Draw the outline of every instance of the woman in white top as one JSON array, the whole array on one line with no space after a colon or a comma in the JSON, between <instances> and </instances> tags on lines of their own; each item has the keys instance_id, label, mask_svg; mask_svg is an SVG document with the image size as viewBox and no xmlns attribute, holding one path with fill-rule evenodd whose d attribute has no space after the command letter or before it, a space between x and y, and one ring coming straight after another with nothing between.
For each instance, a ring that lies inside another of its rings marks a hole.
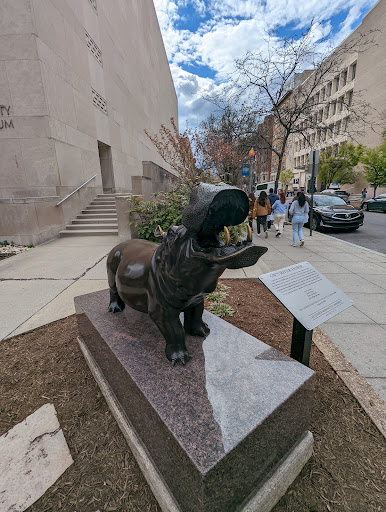
<instances>
[{"instance_id":1,"label":"woman in white top","mask_svg":"<svg viewBox=\"0 0 386 512\"><path fill-rule=\"evenodd\" d=\"M282 191L279 196L279 199L275 201L275 202L272 206L272 210L274 213L274 225L276 229L276 237L279 238L283 232L285 219L285 215L287 211L288 205L285 195Z\"/></svg>"},{"instance_id":2,"label":"woman in white top","mask_svg":"<svg viewBox=\"0 0 386 512\"><path fill-rule=\"evenodd\" d=\"M292 203L289 212L292 217L293 241L292 246L297 247L297 238L299 238L301 248L304 244L303 226L308 220L309 206L307 201L303 192L298 192L296 199Z\"/></svg>"}]
</instances>

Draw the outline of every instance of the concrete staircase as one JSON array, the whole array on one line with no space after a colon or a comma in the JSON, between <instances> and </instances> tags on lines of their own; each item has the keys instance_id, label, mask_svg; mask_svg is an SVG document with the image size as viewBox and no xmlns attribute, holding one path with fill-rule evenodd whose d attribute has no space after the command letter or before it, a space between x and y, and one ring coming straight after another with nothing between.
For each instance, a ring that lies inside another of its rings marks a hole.
<instances>
[{"instance_id":1,"label":"concrete staircase","mask_svg":"<svg viewBox=\"0 0 386 512\"><path fill-rule=\"evenodd\" d=\"M72 223L66 226L65 230L60 232L60 237L79 236L93 236L116 235L118 234L117 214L116 211L115 194L98 194L98 195L72 222Z\"/></svg>"}]
</instances>

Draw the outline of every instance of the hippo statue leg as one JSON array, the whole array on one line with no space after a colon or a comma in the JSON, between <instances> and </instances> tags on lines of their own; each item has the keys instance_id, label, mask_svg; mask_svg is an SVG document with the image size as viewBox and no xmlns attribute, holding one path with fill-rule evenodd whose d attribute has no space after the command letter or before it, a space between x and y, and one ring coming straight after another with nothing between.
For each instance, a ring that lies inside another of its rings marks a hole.
<instances>
[{"instance_id":1,"label":"hippo statue leg","mask_svg":"<svg viewBox=\"0 0 386 512\"><path fill-rule=\"evenodd\" d=\"M109 255L107 262L107 268L108 282L110 290L110 301L108 311L114 313L121 312L125 309L125 304L119 295L117 290L116 283L116 273L120 262L122 257L121 253L118 249L115 253Z\"/></svg>"},{"instance_id":2,"label":"hippo statue leg","mask_svg":"<svg viewBox=\"0 0 386 512\"><path fill-rule=\"evenodd\" d=\"M204 301L202 300L199 304L188 309L184 311L184 328L186 333L195 336L199 336L204 337L209 334L210 330L207 324L202 320L202 316L204 309Z\"/></svg>"},{"instance_id":3,"label":"hippo statue leg","mask_svg":"<svg viewBox=\"0 0 386 512\"><path fill-rule=\"evenodd\" d=\"M191 358L186 347L185 340L185 334L184 329L179 319L179 311L170 309L163 308L158 304L153 308L149 304L149 316L156 325L164 337L166 341L165 353L169 361L171 361L172 365L181 364L183 365L188 362Z\"/></svg>"}]
</instances>

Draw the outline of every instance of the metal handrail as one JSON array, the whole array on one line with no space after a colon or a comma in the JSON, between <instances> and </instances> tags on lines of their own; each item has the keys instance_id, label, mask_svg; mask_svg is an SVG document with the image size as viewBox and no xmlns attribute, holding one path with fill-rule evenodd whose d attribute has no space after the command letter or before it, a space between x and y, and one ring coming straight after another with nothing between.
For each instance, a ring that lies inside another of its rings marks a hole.
<instances>
[{"instance_id":1,"label":"metal handrail","mask_svg":"<svg viewBox=\"0 0 386 512\"><path fill-rule=\"evenodd\" d=\"M72 192L66 196L60 201L55 205L58 206L71 196L80 189L97 176L97 174L96 174L88 180Z\"/></svg>"}]
</instances>

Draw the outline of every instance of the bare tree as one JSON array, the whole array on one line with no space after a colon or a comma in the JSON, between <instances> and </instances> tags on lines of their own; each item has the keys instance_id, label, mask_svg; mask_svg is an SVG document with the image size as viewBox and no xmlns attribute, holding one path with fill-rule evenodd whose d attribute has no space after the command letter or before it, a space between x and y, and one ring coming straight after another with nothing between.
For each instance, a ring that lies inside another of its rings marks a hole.
<instances>
[{"instance_id":1,"label":"bare tree","mask_svg":"<svg viewBox=\"0 0 386 512\"><path fill-rule=\"evenodd\" d=\"M225 98L211 98L221 109L221 102L236 105L241 104L244 110L247 102L253 117L262 120L271 114L274 119L273 137L269 137L262 131L255 130L249 134L253 138L255 152L268 147L277 158L277 168L275 186L277 190L287 147L293 135L298 136L306 147L314 147L317 141L313 134L317 133L320 140L328 136L328 132L331 128L326 121L326 109L332 108L331 99L331 89L334 85L334 80L344 79L344 64L350 54L366 52L374 43L377 30L352 36L333 51L327 49L322 53L318 51L314 36L313 26L298 39L285 39L278 45L277 41L267 40L267 47L257 52L249 52L242 58L236 61L236 73ZM371 107L365 100L363 94L356 91L354 95L343 95L335 107L345 111L347 121L344 127L339 127L353 140L366 129L375 129L376 115L370 116ZM318 45L323 46L319 40Z\"/></svg>"}]
</instances>

